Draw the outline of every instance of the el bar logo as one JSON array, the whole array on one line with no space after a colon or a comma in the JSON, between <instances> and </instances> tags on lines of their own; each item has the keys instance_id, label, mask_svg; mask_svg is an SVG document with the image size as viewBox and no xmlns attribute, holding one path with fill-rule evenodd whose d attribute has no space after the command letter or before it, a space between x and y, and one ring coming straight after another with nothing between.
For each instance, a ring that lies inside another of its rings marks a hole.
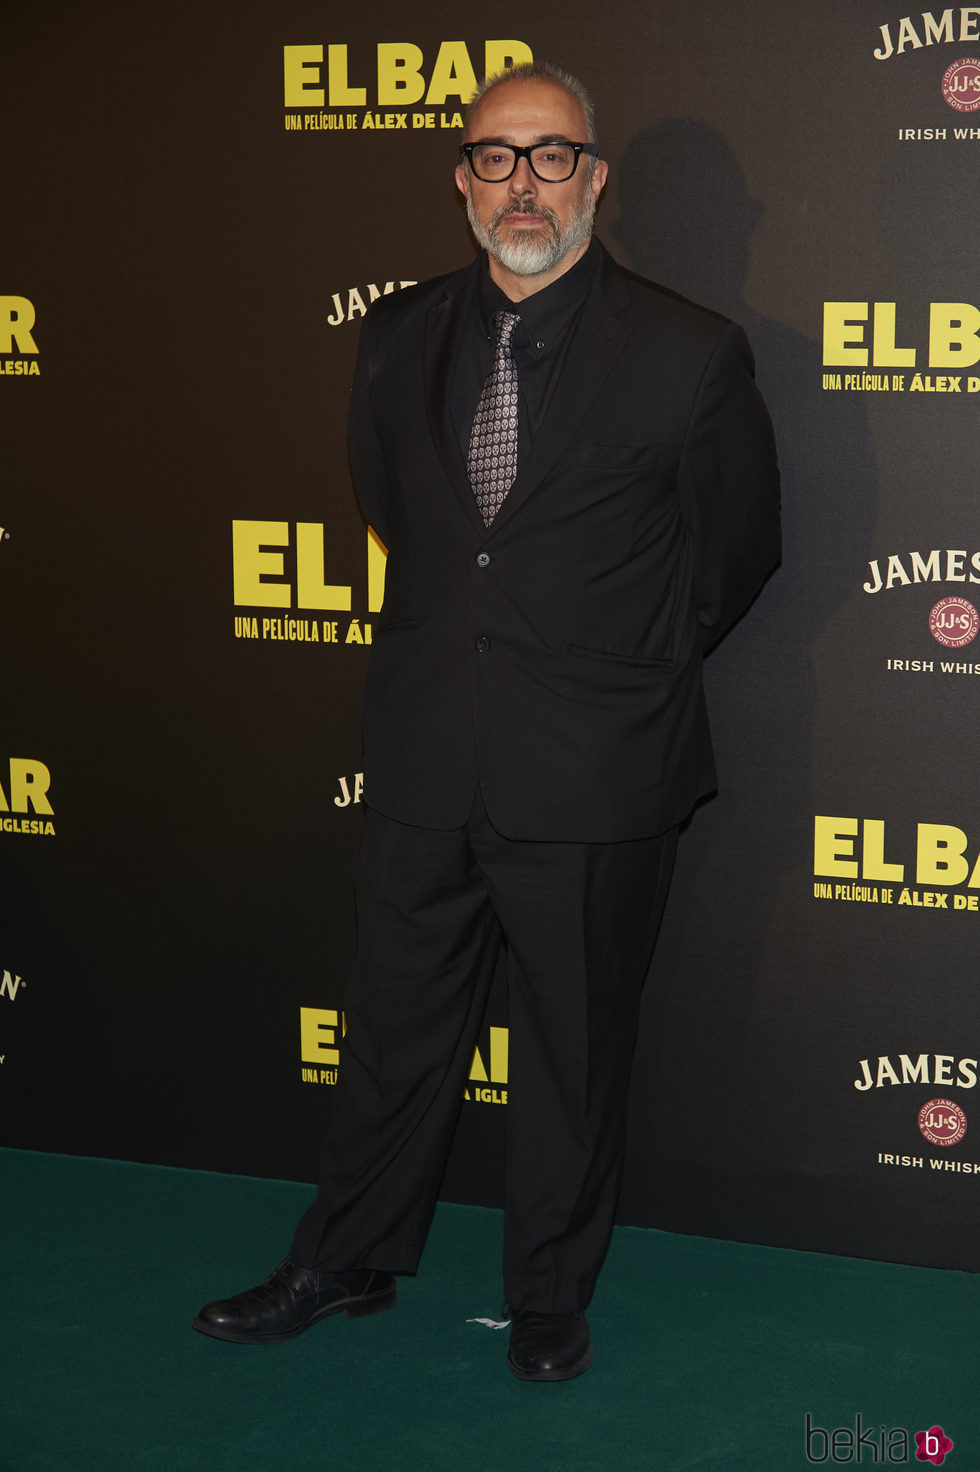
<instances>
[{"instance_id":1,"label":"el bar logo","mask_svg":"<svg viewBox=\"0 0 980 1472\"><path fill-rule=\"evenodd\" d=\"M906 1428L865 1425L859 1412L852 1427L824 1428L814 1424L811 1414L807 1411L805 1421L805 1448L807 1461L816 1465L831 1462L835 1464L862 1463L865 1453L869 1454L867 1461L871 1464L908 1464L910 1457L910 1437ZM941 1466L955 1445L938 1424L927 1430L914 1433L915 1461Z\"/></svg>"}]
</instances>

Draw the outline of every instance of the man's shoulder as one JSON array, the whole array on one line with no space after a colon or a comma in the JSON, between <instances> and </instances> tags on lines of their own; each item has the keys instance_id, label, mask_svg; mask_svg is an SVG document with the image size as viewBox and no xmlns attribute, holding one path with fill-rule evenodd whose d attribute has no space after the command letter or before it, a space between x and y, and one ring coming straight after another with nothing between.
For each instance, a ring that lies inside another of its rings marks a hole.
<instances>
[{"instance_id":1,"label":"man's shoulder","mask_svg":"<svg viewBox=\"0 0 980 1472\"><path fill-rule=\"evenodd\" d=\"M428 312L433 305L442 300L450 298L466 287L474 272L475 262L460 269L433 277L376 299L369 307L365 322L384 326Z\"/></svg>"},{"instance_id":2,"label":"man's shoulder","mask_svg":"<svg viewBox=\"0 0 980 1472\"><path fill-rule=\"evenodd\" d=\"M662 341L665 335L671 339L710 350L733 324L728 317L665 286L640 275L619 263L603 248L601 280L607 296L616 310L626 311L632 329L653 333Z\"/></svg>"}]
</instances>

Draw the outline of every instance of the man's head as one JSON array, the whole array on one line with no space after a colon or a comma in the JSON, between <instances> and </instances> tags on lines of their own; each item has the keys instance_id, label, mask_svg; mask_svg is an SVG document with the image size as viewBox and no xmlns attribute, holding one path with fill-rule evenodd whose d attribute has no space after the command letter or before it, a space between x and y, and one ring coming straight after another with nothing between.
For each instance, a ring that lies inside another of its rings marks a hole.
<instances>
[{"instance_id":1,"label":"man's head","mask_svg":"<svg viewBox=\"0 0 980 1472\"><path fill-rule=\"evenodd\" d=\"M532 294L569 269L586 250L591 235L596 200L606 181L607 165L584 151L574 157L574 171L563 181L538 177L528 156L518 157L510 177L496 178L510 166L506 147L527 148L550 143L595 144L594 114L589 96L575 78L545 63L528 63L486 81L468 111L465 134L467 144L494 143L502 146L492 168L486 168L477 160L464 159L456 169L456 183L466 199L468 218L477 240L490 254L492 275L514 300ZM538 161L541 172L556 173L551 161Z\"/></svg>"}]
</instances>

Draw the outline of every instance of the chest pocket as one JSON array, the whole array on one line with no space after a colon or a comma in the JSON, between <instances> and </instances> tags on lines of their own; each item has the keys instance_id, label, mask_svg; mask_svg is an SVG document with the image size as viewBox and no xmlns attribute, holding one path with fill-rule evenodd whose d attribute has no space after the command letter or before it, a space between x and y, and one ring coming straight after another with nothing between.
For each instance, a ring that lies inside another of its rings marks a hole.
<instances>
[{"instance_id":1,"label":"chest pocket","mask_svg":"<svg viewBox=\"0 0 980 1472\"><path fill-rule=\"evenodd\" d=\"M598 468L602 467L612 470L619 469L631 471L654 465L662 456L665 447L661 444L627 445L603 444L579 446L576 453L580 463Z\"/></svg>"}]
</instances>

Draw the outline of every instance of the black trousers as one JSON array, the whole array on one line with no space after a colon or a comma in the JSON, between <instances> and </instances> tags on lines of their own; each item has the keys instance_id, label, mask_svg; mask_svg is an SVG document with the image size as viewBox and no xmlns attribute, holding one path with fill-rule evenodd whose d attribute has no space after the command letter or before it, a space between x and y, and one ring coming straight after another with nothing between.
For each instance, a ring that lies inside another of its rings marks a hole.
<instances>
[{"instance_id":1,"label":"black trousers","mask_svg":"<svg viewBox=\"0 0 980 1472\"><path fill-rule=\"evenodd\" d=\"M479 799L466 826L449 832L414 828L368 810L358 881L358 957L346 1003L347 1031L342 1048L332 1124L321 1153L319 1194L298 1225L291 1255L302 1266L327 1270L367 1267L395 1271L415 1271L432 1217L501 942L507 944L509 1055L503 1291L512 1310L567 1312L587 1306L608 1245L622 1173L629 1074L641 994L672 873L677 831L618 844L511 841L495 832Z\"/></svg>"}]
</instances>

